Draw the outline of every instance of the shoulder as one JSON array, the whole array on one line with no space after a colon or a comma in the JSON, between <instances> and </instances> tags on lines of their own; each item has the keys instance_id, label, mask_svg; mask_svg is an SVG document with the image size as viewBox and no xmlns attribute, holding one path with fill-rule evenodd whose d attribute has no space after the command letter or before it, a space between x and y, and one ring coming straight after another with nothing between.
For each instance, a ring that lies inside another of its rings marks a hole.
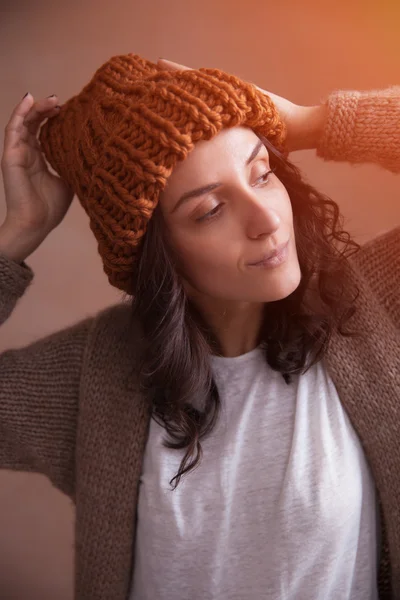
<instances>
[{"instance_id":1,"label":"shoulder","mask_svg":"<svg viewBox=\"0 0 400 600\"><path fill-rule=\"evenodd\" d=\"M100 311L95 315L92 321L91 331L89 336L88 345L97 352L101 348L103 352L108 352L119 351L132 353L134 351L140 351L144 344L144 337L142 329L138 320L132 316L131 301L125 301L111 305Z\"/></svg>"},{"instance_id":2,"label":"shoulder","mask_svg":"<svg viewBox=\"0 0 400 600\"><path fill-rule=\"evenodd\" d=\"M400 295L399 291L400 269L400 226L382 232L362 245L360 249L349 261L358 280L365 289L365 298L374 298L384 309L391 318L396 328L400 327Z\"/></svg>"},{"instance_id":3,"label":"shoulder","mask_svg":"<svg viewBox=\"0 0 400 600\"><path fill-rule=\"evenodd\" d=\"M398 274L400 267L400 225L393 228L381 232L374 237L363 244L358 252L350 259L354 267L363 272L363 274L369 278L373 278L378 279L382 276L386 278L396 274L396 269Z\"/></svg>"},{"instance_id":4,"label":"shoulder","mask_svg":"<svg viewBox=\"0 0 400 600\"><path fill-rule=\"evenodd\" d=\"M123 329L129 321L131 312L129 303L124 302L113 304L99 311L94 317L93 325L98 328L104 327L115 330Z\"/></svg>"}]
</instances>

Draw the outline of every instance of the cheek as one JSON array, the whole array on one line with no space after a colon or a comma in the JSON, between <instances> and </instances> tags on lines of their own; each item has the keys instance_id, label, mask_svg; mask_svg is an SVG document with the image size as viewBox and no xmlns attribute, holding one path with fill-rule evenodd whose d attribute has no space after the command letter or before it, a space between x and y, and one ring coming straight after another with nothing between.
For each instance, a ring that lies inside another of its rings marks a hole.
<instances>
[{"instance_id":1,"label":"cheek","mask_svg":"<svg viewBox=\"0 0 400 600\"><path fill-rule=\"evenodd\" d=\"M231 269L233 258L231 251L227 245L223 243L221 235L209 236L198 236L190 238L189 237L181 239L175 245L178 251L182 267L187 271L204 273L206 271L214 271L223 269L227 269L230 264Z\"/></svg>"},{"instance_id":2,"label":"cheek","mask_svg":"<svg viewBox=\"0 0 400 600\"><path fill-rule=\"evenodd\" d=\"M209 234L189 237L183 236L173 242L179 264L180 274L198 289L204 292L215 292L217 287L225 288L229 280L235 277L236 269L238 260L234 252L234 248L223 242L222 236L217 234L214 236Z\"/></svg>"},{"instance_id":3,"label":"cheek","mask_svg":"<svg viewBox=\"0 0 400 600\"><path fill-rule=\"evenodd\" d=\"M278 197L279 201L277 205L279 208L281 214L281 218L284 224L289 223L293 220L293 215L292 206L291 202L290 197L284 185L278 180L279 189L279 193Z\"/></svg>"}]
</instances>

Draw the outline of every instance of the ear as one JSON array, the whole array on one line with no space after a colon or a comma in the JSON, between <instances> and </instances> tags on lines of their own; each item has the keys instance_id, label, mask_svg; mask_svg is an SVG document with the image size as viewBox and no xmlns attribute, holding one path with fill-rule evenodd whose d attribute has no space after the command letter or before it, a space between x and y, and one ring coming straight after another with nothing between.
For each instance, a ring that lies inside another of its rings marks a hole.
<instances>
[{"instance_id":1,"label":"ear","mask_svg":"<svg viewBox=\"0 0 400 600\"><path fill-rule=\"evenodd\" d=\"M158 58L157 64L161 69L174 71L175 70L192 70L192 69L183 65L164 59L160 58L159 60Z\"/></svg>"}]
</instances>

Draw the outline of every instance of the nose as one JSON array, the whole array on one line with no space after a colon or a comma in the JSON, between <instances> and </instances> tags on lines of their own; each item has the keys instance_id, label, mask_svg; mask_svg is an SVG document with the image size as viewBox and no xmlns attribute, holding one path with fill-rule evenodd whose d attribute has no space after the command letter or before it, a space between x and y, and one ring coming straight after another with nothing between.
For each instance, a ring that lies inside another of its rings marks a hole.
<instances>
[{"instance_id":1,"label":"nose","mask_svg":"<svg viewBox=\"0 0 400 600\"><path fill-rule=\"evenodd\" d=\"M243 211L244 221L246 224L246 231L249 238L256 239L263 236L268 236L274 233L281 225L281 218L276 209L270 201L260 194L249 192L245 198L243 198Z\"/></svg>"}]
</instances>

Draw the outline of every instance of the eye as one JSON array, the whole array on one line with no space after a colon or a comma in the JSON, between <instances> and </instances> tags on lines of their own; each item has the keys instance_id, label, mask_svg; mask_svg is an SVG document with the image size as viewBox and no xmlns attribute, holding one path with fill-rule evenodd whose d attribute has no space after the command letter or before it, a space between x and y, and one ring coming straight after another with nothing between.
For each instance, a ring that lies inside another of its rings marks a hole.
<instances>
[{"instance_id":1,"label":"eye","mask_svg":"<svg viewBox=\"0 0 400 600\"><path fill-rule=\"evenodd\" d=\"M269 183L270 175L275 172L275 170L277 169L273 168L263 174L262 176L257 179L257 182L261 180L263 181L261 182L267 184Z\"/></svg>"},{"instance_id":2,"label":"eye","mask_svg":"<svg viewBox=\"0 0 400 600\"><path fill-rule=\"evenodd\" d=\"M207 213L201 217L196 219L195 221L200 223L206 221L211 220L219 216L223 203L220 203L212 210ZM270 179L270 175L275 172L276 168L272 168L259 177L256 181L259 183L260 179L263 185L268 185Z\"/></svg>"},{"instance_id":3,"label":"eye","mask_svg":"<svg viewBox=\"0 0 400 600\"><path fill-rule=\"evenodd\" d=\"M203 216L194 220L197 222L203 222L211 219L215 217L220 212L220 208L222 205L223 204L219 204L212 210L207 213Z\"/></svg>"}]
</instances>

